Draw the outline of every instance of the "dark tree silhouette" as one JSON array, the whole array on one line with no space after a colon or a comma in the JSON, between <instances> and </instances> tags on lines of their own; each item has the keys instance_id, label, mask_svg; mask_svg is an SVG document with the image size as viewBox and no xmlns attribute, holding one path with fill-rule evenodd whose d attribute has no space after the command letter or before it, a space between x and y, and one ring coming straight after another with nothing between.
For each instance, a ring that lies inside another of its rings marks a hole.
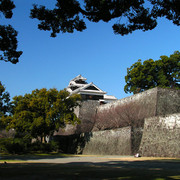
<instances>
[{"instance_id":1,"label":"dark tree silhouette","mask_svg":"<svg viewBox=\"0 0 180 180\"><path fill-rule=\"evenodd\" d=\"M5 26L7 25L0 25L0 60L2 60L6 62L10 62L14 64L16 64L19 60L20 55L21 57L22 51L17 51L17 42L18 44L17 37L17 32L11 25ZM12 17L13 13L12 11L15 7L14 3L10 0L0 0L0 11L5 17L6 18L10 19Z\"/></svg>"},{"instance_id":2,"label":"dark tree silhouette","mask_svg":"<svg viewBox=\"0 0 180 180\"><path fill-rule=\"evenodd\" d=\"M38 26L39 29L44 30L52 31L50 36L55 37L58 32L66 33L64 32L73 33L75 29L78 31L82 31L86 28L85 19L93 22L97 22L101 21L108 22L112 20L112 19L116 19L117 21L113 26L114 33L123 35L131 33L134 31L139 29L144 31L151 30L155 28L157 24L157 17L164 17L172 21L175 25L180 25L180 4L179 0L123 0L86 0L82 1L78 0L57 0L57 2L54 9L50 10L43 6L34 5L33 9L31 11L31 18L37 18L40 22ZM126 22L124 24L124 19L121 18L126 18Z\"/></svg>"},{"instance_id":3,"label":"dark tree silhouette","mask_svg":"<svg viewBox=\"0 0 180 180\"><path fill-rule=\"evenodd\" d=\"M39 20L38 28L41 30L51 31L51 36L56 37L57 33L73 33L75 29L78 31L82 31L86 29L86 25L85 20L88 20L92 22L97 22L101 21L108 22L114 19L117 20L112 27L115 34L126 35L136 30L140 30L145 31L154 29L157 25L157 19L160 17L164 17L171 21L176 25L180 25L180 0L86 0L82 1L78 0L56 0L56 3L54 9L49 9L44 6L34 5L31 11L30 17L34 18ZM22 51L17 51L17 31L11 26L0 25L0 60L8 62L15 64L19 61ZM0 12L7 18L11 18L13 14L12 10L16 7L15 6L12 0L0 0Z\"/></svg>"}]
</instances>

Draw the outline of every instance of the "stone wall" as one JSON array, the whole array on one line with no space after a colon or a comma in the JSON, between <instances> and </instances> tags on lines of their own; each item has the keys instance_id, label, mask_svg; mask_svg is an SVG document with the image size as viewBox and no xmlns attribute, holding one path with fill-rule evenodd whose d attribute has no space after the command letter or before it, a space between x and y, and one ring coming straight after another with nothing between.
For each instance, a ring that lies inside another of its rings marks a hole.
<instances>
[{"instance_id":1,"label":"stone wall","mask_svg":"<svg viewBox=\"0 0 180 180\"><path fill-rule=\"evenodd\" d=\"M156 145L153 150L152 148L149 155L147 152L150 147L149 142L153 142L153 138L154 134L158 135L158 131L158 129L162 136L167 137L167 134L171 134L168 136L171 140L171 143L175 143L179 145L177 142L180 135L179 128L175 126L175 130L173 131L168 128L163 128L165 127L161 121L161 124L157 116L162 115L167 116L173 113L180 113L180 90L165 89L159 88L154 88L147 91L122 99L109 103L105 105L99 105L99 102L90 100L91 101L84 101L79 108L76 109L76 113L81 120L81 124L74 127L69 128L62 133L56 135L74 135L70 137L69 146L74 148L77 153L81 152L85 154L115 154L124 155L124 149L126 149L126 155L137 153L141 143L141 150L144 156L151 155L156 156L177 156L177 152L180 154L177 148L173 144L174 149L170 149L171 144L166 144L164 138L162 141L160 146ZM130 136L131 137L127 136L127 145L124 145L121 141L123 135L124 138L124 132L123 127L127 130L130 126ZM167 154L166 147L170 148L169 149L169 154ZM117 150L115 147L116 145L121 148ZM156 148L160 148L157 154L156 152ZM72 152L68 146L68 152ZM146 123L144 127L144 121L146 118ZM154 139L155 142L158 142L158 139ZM160 139L160 136L156 137ZM142 146L142 143L146 145ZM121 146L117 145L121 143ZM174 155L173 155L172 151L174 151ZM131 150L128 149L130 146ZM169 122L172 120L168 120ZM150 138L146 138L149 136ZM163 121L166 122L167 120ZM143 135L143 142L142 140Z\"/></svg>"},{"instance_id":2,"label":"stone wall","mask_svg":"<svg viewBox=\"0 0 180 180\"><path fill-rule=\"evenodd\" d=\"M75 134L79 134L89 132L91 132L94 126L95 122L96 111L98 106L99 106L99 102L94 100L89 100L81 102L79 107L76 107L75 111L74 111L78 118L80 119L81 123L77 125L65 125L67 126L63 129L59 129L59 131L54 133L55 136L59 135L64 136L72 135Z\"/></svg>"},{"instance_id":3,"label":"stone wall","mask_svg":"<svg viewBox=\"0 0 180 180\"><path fill-rule=\"evenodd\" d=\"M123 99L117 100L113 102L104 105L100 105L98 101L93 100L83 101L80 106L75 109L75 113L79 118L81 122L79 125L75 126L69 125L63 130L59 131L56 135L67 135L78 134L88 132L103 130L107 130L124 127L130 126L134 126L143 127L143 123L145 118L151 117L159 115L163 115L180 112L180 107L179 103L180 99L180 90L165 89L159 88L154 88L144 92L133 95Z\"/></svg>"},{"instance_id":4,"label":"stone wall","mask_svg":"<svg viewBox=\"0 0 180 180\"><path fill-rule=\"evenodd\" d=\"M77 154L83 154L104 155L131 155L131 127L124 127L126 128L121 128L113 130L109 130L92 132L87 133L75 134L67 136L57 135L53 137L53 139L59 142L60 148L59 150L64 153Z\"/></svg>"},{"instance_id":5,"label":"stone wall","mask_svg":"<svg viewBox=\"0 0 180 180\"><path fill-rule=\"evenodd\" d=\"M94 100L89 100L87 101L83 101L80 106L79 113L78 115L77 113L77 115L81 121L81 123L80 124L76 126L76 134L88 132L91 132L93 128L95 123L95 118L98 105L99 107L99 102Z\"/></svg>"},{"instance_id":6,"label":"stone wall","mask_svg":"<svg viewBox=\"0 0 180 180\"><path fill-rule=\"evenodd\" d=\"M143 156L164 157L180 157L180 115L179 113L177 114L172 114L170 115L153 117L145 119L145 122L143 135L140 147L140 152Z\"/></svg>"},{"instance_id":7,"label":"stone wall","mask_svg":"<svg viewBox=\"0 0 180 180\"><path fill-rule=\"evenodd\" d=\"M140 144L143 132L144 120L145 118L155 116L156 112L157 94L157 88L155 88L126 98L118 100L114 102L104 105L98 107L95 119L94 127L93 127L92 131L98 131L107 130L125 127L131 126L131 136L130 140L131 144L131 152L129 155L137 153L139 149Z\"/></svg>"},{"instance_id":8,"label":"stone wall","mask_svg":"<svg viewBox=\"0 0 180 180\"><path fill-rule=\"evenodd\" d=\"M170 89L157 88L157 98L156 113L157 117L159 115L164 115L178 113L180 112L180 90Z\"/></svg>"},{"instance_id":9,"label":"stone wall","mask_svg":"<svg viewBox=\"0 0 180 180\"><path fill-rule=\"evenodd\" d=\"M107 155L130 155L131 153L131 128L129 127L124 127L126 128L122 128L111 130L100 131L92 132L90 139L85 145L83 150L82 153L85 154Z\"/></svg>"},{"instance_id":10,"label":"stone wall","mask_svg":"<svg viewBox=\"0 0 180 180\"><path fill-rule=\"evenodd\" d=\"M101 130L118 128L121 127L130 126L137 124L142 127L144 118L151 117L156 115L157 92L157 87L153 89L149 90L142 93L136 94L132 96L109 103L98 107L96 115L95 124L93 128L93 131Z\"/></svg>"}]
</instances>

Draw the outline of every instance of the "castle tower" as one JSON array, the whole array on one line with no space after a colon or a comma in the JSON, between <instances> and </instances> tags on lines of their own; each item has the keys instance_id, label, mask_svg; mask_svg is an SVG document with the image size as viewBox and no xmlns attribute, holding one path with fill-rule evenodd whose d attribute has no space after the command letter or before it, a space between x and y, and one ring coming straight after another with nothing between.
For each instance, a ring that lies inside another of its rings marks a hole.
<instances>
[{"instance_id":1,"label":"castle tower","mask_svg":"<svg viewBox=\"0 0 180 180\"><path fill-rule=\"evenodd\" d=\"M78 76L71 80L69 83L68 87L66 89L70 94L71 95L75 93L78 94L80 94L82 98L82 100L98 100L98 101L107 103L107 102L116 100L118 99L113 96L110 96L106 95L106 92L102 90L93 83L94 82L88 83L86 81L87 79L80 75L78 75Z\"/></svg>"}]
</instances>

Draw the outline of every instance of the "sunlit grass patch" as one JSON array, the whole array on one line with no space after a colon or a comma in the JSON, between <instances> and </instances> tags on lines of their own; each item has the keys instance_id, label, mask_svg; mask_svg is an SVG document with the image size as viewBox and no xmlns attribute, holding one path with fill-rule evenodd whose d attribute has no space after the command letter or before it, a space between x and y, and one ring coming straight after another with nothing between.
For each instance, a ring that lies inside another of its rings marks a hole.
<instances>
[{"instance_id":1,"label":"sunlit grass patch","mask_svg":"<svg viewBox=\"0 0 180 180\"><path fill-rule=\"evenodd\" d=\"M5 163L3 164L10 163L24 163L26 161L22 160L10 160L6 159L8 160L5 159L4 160L0 160L0 163Z\"/></svg>"},{"instance_id":2,"label":"sunlit grass patch","mask_svg":"<svg viewBox=\"0 0 180 180\"><path fill-rule=\"evenodd\" d=\"M180 175L176 175L178 176L170 176L168 177L176 180L180 180Z\"/></svg>"},{"instance_id":3,"label":"sunlit grass patch","mask_svg":"<svg viewBox=\"0 0 180 180\"><path fill-rule=\"evenodd\" d=\"M128 176L126 177L118 177L114 178L102 179L105 180L125 180L132 179L132 177Z\"/></svg>"}]
</instances>

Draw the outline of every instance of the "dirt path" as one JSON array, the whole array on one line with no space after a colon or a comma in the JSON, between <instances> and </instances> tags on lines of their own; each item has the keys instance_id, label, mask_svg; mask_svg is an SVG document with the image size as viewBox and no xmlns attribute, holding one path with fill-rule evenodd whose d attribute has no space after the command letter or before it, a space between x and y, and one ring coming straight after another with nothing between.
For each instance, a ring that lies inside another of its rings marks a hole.
<instances>
[{"instance_id":1,"label":"dirt path","mask_svg":"<svg viewBox=\"0 0 180 180\"><path fill-rule=\"evenodd\" d=\"M75 162L73 163L84 162L94 162L92 163L105 162L111 161L118 162L125 161L130 162L149 161L171 161L175 160L178 161L178 159L174 158L164 158L148 157L144 157L136 158L132 156L114 156L110 155L105 156L87 155L76 155L78 156L70 157L58 157L52 158L54 157L49 158L49 157L42 159L44 158L36 159L29 159L25 162L29 162L46 163L59 163L61 164ZM179 161L180 163L180 158Z\"/></svg>"},{"instance_id":2,"label":"dirt path","mask_svg":"<svg viewBox=\"0 0 180 180\"><path fill-rule=\"evenodd\" d=\"M43 163L59 163L61 164L75 162L73 163L84 162L91 162L96 163L100 162L115 161L131 161L138 160L138 159L131 156L126 156L128 157L122 156L87 156L89 155L85 156L81 155L80 156L68 157L62 157L58 158L60 157L53 158L37 159L32 160L32 159L27 160L26 162L30 162L34 163L32 162Z\"/></svg>"}]
</instances>

